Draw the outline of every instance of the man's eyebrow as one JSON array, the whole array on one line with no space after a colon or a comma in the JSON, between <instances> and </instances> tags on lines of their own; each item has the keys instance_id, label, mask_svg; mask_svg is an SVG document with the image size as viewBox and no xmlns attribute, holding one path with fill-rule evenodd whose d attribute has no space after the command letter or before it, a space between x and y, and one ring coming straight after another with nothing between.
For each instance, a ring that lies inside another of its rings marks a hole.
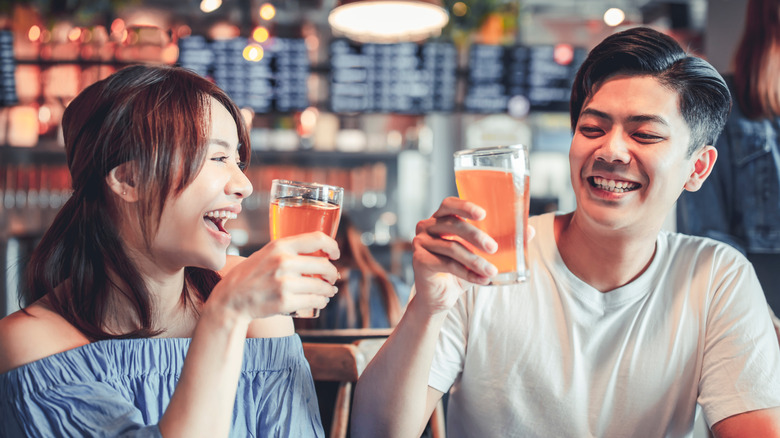
<instances>
[{"instance_id":1,"label":"man's eyebrow","mask_svg":"<svg viewBox=\"0 0 780 438\"><path fill-rule=\"evenodd\" d=\"M628 116L627 121L633 123L637 123L648 122L661 124L665 126L669 126L667 120L660 116L651 114L641 114L637 115ZM581 116L589 115L609 121L613 121L613 117L606 113L592 108L587 108L582 111Z\"/></svg>"},{"instance_id":2,"label":"man's eyebrow","mask_svg":"<svg viewBox=\"0 0 780 438\"><path fill-rule=\"evenodd\" d=\"M670 126L666 119L662 118L661 116L649 114L643 114L639 115L630 116L628 119L629 122L648 122L661 124L665 126Z\"/></svg>"},{"instance_id":3,"label":"man's eyebrow","mask_svg":"<svg viewBox=\"0 0 780 438\"><path fill-rule=\"evenodd\" d=\"M599 118L612 121L612 117L606 113L592 108L586 108L581 112L581 116L590 115Z\"/></svg>"}]
</instances>

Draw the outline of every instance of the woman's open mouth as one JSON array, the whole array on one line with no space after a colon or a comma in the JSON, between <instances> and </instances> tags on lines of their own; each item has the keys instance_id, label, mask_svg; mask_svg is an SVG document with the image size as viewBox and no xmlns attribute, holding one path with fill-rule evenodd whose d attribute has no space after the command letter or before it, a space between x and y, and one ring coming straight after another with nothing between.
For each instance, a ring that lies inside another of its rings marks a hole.
<instances>
[{"instance_id":1,"label":"woman's open mouth","mask_svg":"<svg viewBox=\"0 0 780 438\"><path fill-rule=\"evenodd\" d=\"M228 220L237 218L237 214L233 212L222 210L217 210L208 212L204 216L204 220L209 228L213 230L227 234L230 234L225 230L225 225Z\"/></svg>"}]
</instances>

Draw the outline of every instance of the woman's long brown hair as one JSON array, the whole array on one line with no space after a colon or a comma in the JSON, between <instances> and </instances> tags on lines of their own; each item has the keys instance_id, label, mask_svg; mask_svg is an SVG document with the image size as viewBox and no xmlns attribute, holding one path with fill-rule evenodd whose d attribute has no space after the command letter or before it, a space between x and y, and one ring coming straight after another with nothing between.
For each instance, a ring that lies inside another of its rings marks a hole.
<instances>
[{"instance_id":1,"label":"woman's long brown hair","mask_svg":"<svg viewBox=\"0 0 780 438\"><path fill-rule=\"evenodd\" d=\"M204 162L210 130L210 97L216 98L230 113L238 126L239 152L244 163L249 161L249 140L247 130L239 110L226 94L211 82L187 70L174 67L138 65L125 68L88 87L69 104L63 117L63 131L68 164L74 193L61 209L33 253L26 272L29 288L23 292L23 305L45 297L50 306L91 340L118 338L148 337L160 333L153 318L149 291L137 268L123 248L116 224L118 219L106 178L111 169L125 162L132 166L135 186L139 195L139 220L148 248L157 229L166 199L181 192L196 176ZM137 328L127 333L109 333L104 329L109 310L109 292L112 288L124 295L137 322ZM185 268L184 304L206 299L220 277L215 271L198 268Z\"/></svg>"}]
</instances>

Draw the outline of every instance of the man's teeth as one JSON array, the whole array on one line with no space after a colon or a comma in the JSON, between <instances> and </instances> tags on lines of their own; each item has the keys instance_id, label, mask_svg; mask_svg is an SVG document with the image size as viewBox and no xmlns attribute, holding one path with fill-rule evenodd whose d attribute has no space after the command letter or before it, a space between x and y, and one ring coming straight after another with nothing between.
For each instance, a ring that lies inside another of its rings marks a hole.
<instances>
[{"instance_id":1,"label":"man's teeth","mask_svg":"<svg viewBox=\"0 0 780 438\"><path fill-rule=\"evenodd\" d=\"M604 178L598 177L594 177L593 182L596 187L604 190L619 193L630 191L636 189L640 185L632 182L609 180Z\"/></svg>"}]
</instances>

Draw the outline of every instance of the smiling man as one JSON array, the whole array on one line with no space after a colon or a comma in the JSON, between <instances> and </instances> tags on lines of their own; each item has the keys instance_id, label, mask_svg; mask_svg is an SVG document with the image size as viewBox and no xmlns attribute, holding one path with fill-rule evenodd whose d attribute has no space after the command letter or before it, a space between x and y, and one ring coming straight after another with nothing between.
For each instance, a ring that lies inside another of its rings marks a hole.
<instances>
[{"instance_id":1,"label":"smiling man","mask_svg":"<svg viewBox=\"0 0 780 438\"><path fill-rule=\"evenodd\" d=\"M702 59L687 55L671 37L647 28L635 28L608 37L591 52L577 74L571 97L572 141L570 152L571 180L578 204L573 213L547 214L530 219L537 234L529 245L530 279L513 286L488 286L495 268L460 244L442 236L457 235L483 250L495 251L495 241L463 219L481 219L485 213L479 205L447 197L432 217L419 223L414 243L415 294L398 326L357 384L353 426L355 436L418 436L438 400L449 391L447 430L449 437L692 436L698 405L716 436L780 436L780 354L759 283L750 264L735 250L716 241L662 231L663 222L683 190L698 191L712 170L718 155L712 145L722 128L731 106L728 88L714 68Z\"/></svg>"}]
</instances>

